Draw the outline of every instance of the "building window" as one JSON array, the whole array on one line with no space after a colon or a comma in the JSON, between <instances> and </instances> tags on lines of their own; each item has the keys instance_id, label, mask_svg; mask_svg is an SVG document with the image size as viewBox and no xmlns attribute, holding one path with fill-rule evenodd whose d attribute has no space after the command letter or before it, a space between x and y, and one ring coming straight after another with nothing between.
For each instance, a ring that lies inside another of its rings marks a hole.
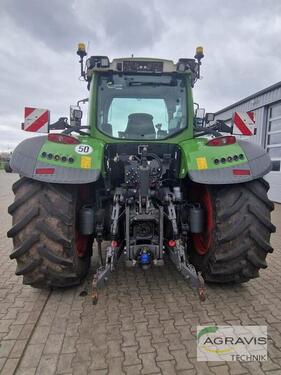
<instances>
[{"instance_id":1,"label":"building window","mask_svg":"<svg viewBox=\"0 0 281 375\"><path fill-rule=\"evenodd\" d=\"M277 104L272 106L271 105L269 113L271 119L272 117L273 119L277 117L280 118L281 116L281 104Z\"/></svg>"},{"instance_id":2,"label":"building window","mask_svg":"<svg viewBox=\"0 0 281 375\"><path fill-rule=\"evenodd\" d=\"M280 160L273 160L272 163L272 171L280 171Z\"/></svg>"},{"instance_id":3,"label":"building window","mask_svg":"<svg viewBox=\"0 0 281 375\"><path fill-rule=\"evenodd\" d=\"M281 160L281 102L269 107L268 116L267 132L266 145L267 150L273 162ZM276 167L274 170L277 171ZM275 167L277 164L275 162Z\"/></svg>"},{"instance_id":4,"label":"building window","mask_svg":"<svg viewBox=\"0 0 281 375\"><path fill-rule=\"evenodd\" d=\"M281 129L281 116L280 118L276 118L273 120L269 121L269 131L277 131Z\"/></svg>"}]
</instances>

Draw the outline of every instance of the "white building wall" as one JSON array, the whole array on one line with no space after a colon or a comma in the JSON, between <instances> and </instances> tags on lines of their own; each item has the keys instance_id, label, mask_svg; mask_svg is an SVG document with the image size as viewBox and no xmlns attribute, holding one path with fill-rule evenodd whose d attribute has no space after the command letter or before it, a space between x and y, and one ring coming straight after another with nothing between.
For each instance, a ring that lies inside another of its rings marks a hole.
<instances>
[{"instance_id":1,"label":"white building wall","mask_svg":"<svg viewBox=\"0 0 281 375\"><path fill-rule=\"evenodd\" d=\"M245 137L248 141L256 143L260 145L264 148L266 147L266 142L268 122L268 117L269 115L268 110L271 105L277 103L281 103L281 82L252 96L230 106L216 113L216 119L226 120L229 124L234 112L243 112L254 111L255 113L257 131L255 136L249 137ZM269 193L269 198L275 201L281 203L281 171L279 172L270 172L266 177L271 187Z\"/></svg>"}]
</instances>

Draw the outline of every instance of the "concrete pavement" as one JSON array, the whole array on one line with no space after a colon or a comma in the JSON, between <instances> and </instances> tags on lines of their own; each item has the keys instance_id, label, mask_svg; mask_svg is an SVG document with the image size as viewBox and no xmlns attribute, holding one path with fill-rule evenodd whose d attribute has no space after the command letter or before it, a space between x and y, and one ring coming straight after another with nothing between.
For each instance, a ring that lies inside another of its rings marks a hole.
<instances>
[{"instance_id":1,"label":"concrete pavement","mask_svg":"<svg viewBox=\"0 0 281 375\"><path fill-rule=\"evenodd\" d=\"M171 264L145 272L139 269L128 269L121 263L106 286L99 294L99 303L93 307L90 296L91 273L82 286L60 291L37 290L22 284L22 278L14 275L16 264L8 258L12 248L11 240L5 236L11 224L11 218L6 211L13 198L11 186L18 176L0 171L0 374L7 374L105 374L163 374L167 375L178 374L185 375L200 374L253 374L257 375L264 374L281 375L281 208L279 204L273 214L273 221L277 228L277 233L273 235L272 243L275 251L267 257L269 267L261 272L261 277L241 286L207 286L208 299L201 304L196 295ZM267 325L269 337L268 352L268 362L197 362L195 332L198 325L219 324Z\"/></svg>"}]
</instances>

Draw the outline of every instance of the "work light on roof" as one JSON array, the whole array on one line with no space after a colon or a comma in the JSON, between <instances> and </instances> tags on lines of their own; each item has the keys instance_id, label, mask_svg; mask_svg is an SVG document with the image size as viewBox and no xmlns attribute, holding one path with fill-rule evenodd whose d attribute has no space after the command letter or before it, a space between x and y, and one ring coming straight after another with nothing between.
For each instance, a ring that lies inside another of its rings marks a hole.
<instances>
[{"instance_id":1,"label":"work light on roof","mask_svg":"<svg viewBox=\"0 0 281 375\"><path fill-rule=\"evenodd\" d=\"M84 43L79 43L78 46L77 53L80 57L81 58L87 55L86 51L86 47Z\"/></svg>"},{"instance_id":2,"label":"work light on roof","mask_svg":"<svg viewBox=\"0 0 281 375\"><path fill-rule=\"evenodd\" d=\"M87 58L86 65L87 69L100 68L107 68L110 66L110 62L108 57L106 56L91 56L88 60Z\"/></svg>"},{"instance_id":3,"label":"work light on roof","mask_svg":"<svg viewBox=\"0 0 281 375\"><path fill-rule=\"evenodd\" d=\"M203 49L204 48L200 46L196 48L196 53L194 57L198 60L200 61L204 56Z\"/></svg>"}]
</instances>

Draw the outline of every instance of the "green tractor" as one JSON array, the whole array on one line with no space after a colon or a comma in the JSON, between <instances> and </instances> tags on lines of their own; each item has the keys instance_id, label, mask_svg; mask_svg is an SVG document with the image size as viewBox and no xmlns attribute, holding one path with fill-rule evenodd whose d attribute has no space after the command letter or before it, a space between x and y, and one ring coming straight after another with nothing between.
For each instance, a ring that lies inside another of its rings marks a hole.
<instances>
[{"instance_id":1,"label":"green tractor","mask_svg":"<svg viewBox=\"0 0 281 375\"><path fill-rule=\"evenodd\" d=\"M10 163L10 168L21 176L13 186L16 200L8 207L14 223L7 235L13 238L14 249L9 258L17 260L16 275L23 275L23 283L36 287L65 287L79 284L88 273L92 252L96 250L100 263L94 276L94 289L106 280L122 255L127 266L149 268L163 265L168 256L183 275L198 289L200 297L204 299L203 281L219 283L245 282L258 276L260 268L267 268L266 255L271 252L270 237L275 228L270 219L273 203L267 198L268 184L262 177L271 170L271 160L262 148L253 143L236 139L232 127L221 121L215 121L213 113L204 114L199 107L194 112L192 89L200 74L201 60L204 56L202 47L197 47L195 58L182 58L177 62L151 58L122 58L111 61L105 56L92 56L87 59L84 68L85 46L81 43L78 47L82 77L87 83L89 98L80 101L71 109L70 124L66 118L61 118L55 123L49 124L49 111L26 107L23 128L30 131L48 132L48 134L28 139L19 144L13 153ZM89 102L88 126L81 125L82 111L79 104ZM102 241L107 243L106 254L102 252Z\"/></svg>"}]
</instances>

